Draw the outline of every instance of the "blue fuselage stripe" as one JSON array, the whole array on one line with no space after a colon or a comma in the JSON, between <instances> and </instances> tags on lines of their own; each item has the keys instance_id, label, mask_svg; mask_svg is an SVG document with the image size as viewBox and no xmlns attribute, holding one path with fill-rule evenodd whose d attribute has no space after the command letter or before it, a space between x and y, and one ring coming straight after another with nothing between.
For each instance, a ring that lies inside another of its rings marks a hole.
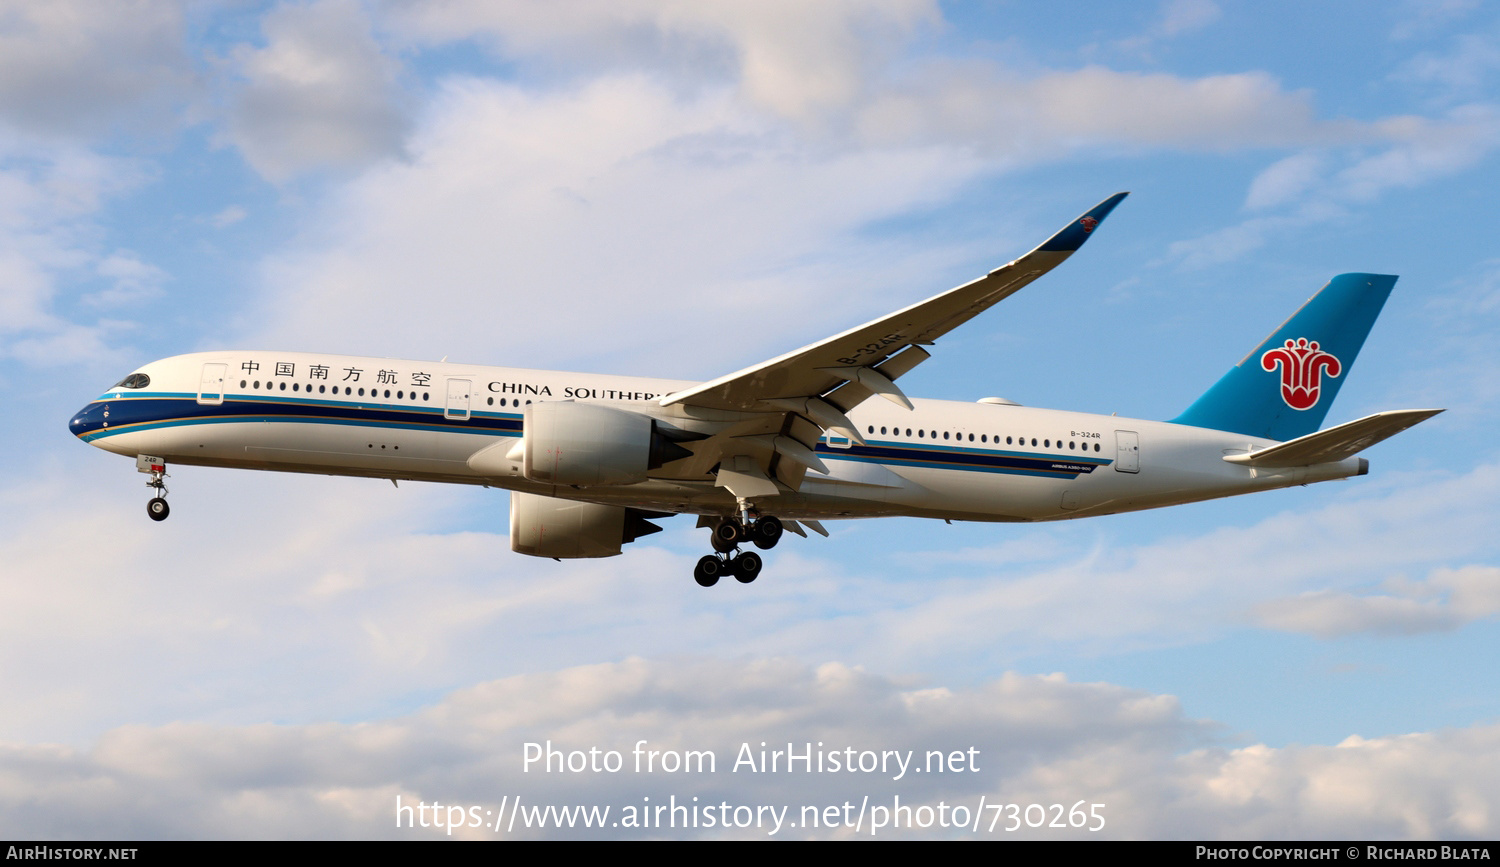
<instances>
[{"instance_id":1,"label":"blue fuselage stripe","mask_svg":"<svg viewBox=\"0 0 1500 867\"><path fill-rule=\"evenodd\" d=\"M520 435L522 423L520 413L471 412L469 419L446 419L442 407L413 407L286 398L251 398L229 397L220 405L202 405L191 397L164 395L97 400L75 418L74 433L86 442L121 433L184 425L262 422L329 424L504 436Z\"/></svg>"},{"instance_id":2,"label":"blue fuselage stripe","mask_svg":"<svg viewBox=\"0 0 1500 867\"><path fill-rule=\"evenodd\" d=\"M192 425L271 422L339 425L494 436L521 436L523 419L519 412L472 411L467 419L447 419L442 407L361 403L275 396L227 396L221 405L198 404L195 394L151 393L116 398L112 393L95 401L73 418L73 433L87 443L122 433ZM1109 458L1004 451L976 448L879 442L838 448L819 441L815 451L825 459L906 467L1011 474L1055 478L1075 478L1112 463Z\"/></svg>"},{"instance_id":3,"label":"blue fuselage stripe","mask_svg":"<svg viewBox=\"0 0 1500 867\"><path fill-rule=\"evenodd\" d=\"M898 445L894 443L872 442L865 446L833 447L820 442L816 450L820 457L866 463L927 468L1073 478L1110 463L1110 459L1077 457L1046 454L1033 454L1011 451L997 451L960 447Z\"/></svg>"}]
</instances>

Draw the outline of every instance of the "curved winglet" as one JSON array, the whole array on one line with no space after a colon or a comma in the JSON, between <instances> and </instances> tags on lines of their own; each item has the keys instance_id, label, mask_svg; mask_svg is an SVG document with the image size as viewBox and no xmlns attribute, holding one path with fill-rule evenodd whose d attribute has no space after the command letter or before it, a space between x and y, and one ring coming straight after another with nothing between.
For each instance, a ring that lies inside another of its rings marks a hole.
<instances>
[{"instance_id":1,"label":"curved winglet","mask_svg":"<svg viewBox=\"0 0 1500 867\"><path fill-rule=\"evenodd\" d=\"M1037 248L1038 251L1053 252L1073 252L1080 248L1094 230L1107 216L1129 193L1121 192L1108 198L1058 232Z\"/></svg>"}]
</instances>

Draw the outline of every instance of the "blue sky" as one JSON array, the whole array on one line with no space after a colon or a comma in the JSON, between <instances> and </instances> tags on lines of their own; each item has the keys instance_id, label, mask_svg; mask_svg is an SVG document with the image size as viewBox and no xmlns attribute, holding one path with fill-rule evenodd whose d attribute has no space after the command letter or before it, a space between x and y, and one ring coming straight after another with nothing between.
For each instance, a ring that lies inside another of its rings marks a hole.
<instances>
[{"instance_id":1,"label":"blue sky","mask_svg":"<svg viewBox=\"0 0 1500 867\"><path fill-rule=\"evenodd\" d=\"M1478 2L1257 5L1196 0L1109 6L1061 23L1054 8L1021 4L821 3L185 3L0 3L0 438L14 465L0 486L0 830L15 837L425 837L444 831L394 828L395 799L496 807L501 799L627 805L647 795L795 805L898 796L905 802L1107 803L1105 837L1494 838L1500 802L1500 680L1489 662L1500 634L1500 453L1500 262L1492 237L1500 127L1500 16ZM1369 477L1163 511L1038 526L863 522L778 546L757 584L701 590L688 577L707 536L681 517L611 560L554 564L509 552L507 498L493 491L181 467L173 475L173 519L152 525L134 467L65 434L68 415L139 364L182 352L236 345L708 380L959 284L1011 259L1116 190L1133 192L1079 256L946 339L902 385L911 395L962 400L997 395L1034 405L1147 418L1174 417L1333 274L1361 270L1402 276L1328 420L1333 424L1383 409L1438 406L1447 413L1371 450ZM820 741L865 749L981 748L982 772L917 782L818 777L538 775L520 770L524 742L627 750L639 739L732 757L741 743ZM890 836L972 836L929 828Z\"/></svg>"}]
</instances>

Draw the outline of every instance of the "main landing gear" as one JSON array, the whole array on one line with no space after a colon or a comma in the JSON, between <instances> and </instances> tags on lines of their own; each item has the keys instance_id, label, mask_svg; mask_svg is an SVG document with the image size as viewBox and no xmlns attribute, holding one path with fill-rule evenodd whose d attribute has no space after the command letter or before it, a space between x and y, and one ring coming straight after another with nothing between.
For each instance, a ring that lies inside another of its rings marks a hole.
<instances>
[{"instance_id":1,"label":"main landing gear","mask_svg":"<svg viewBox=\"0 0 1500 867\"><path fill-rule=\"evenodd\" d=\"M783 532L783 524L773 516L763 516L748 522L732 517L722 519L712 527L712 545L716 553L702 557L694 570L694 578L700 586L709 587L715 585L723 575L733 575L739 582L749 584L757 578L763 567L762 558L753 551L739 552L740 543L749 542L764 550L772 549L779 541Z\"/></svg>"}]
</instances>

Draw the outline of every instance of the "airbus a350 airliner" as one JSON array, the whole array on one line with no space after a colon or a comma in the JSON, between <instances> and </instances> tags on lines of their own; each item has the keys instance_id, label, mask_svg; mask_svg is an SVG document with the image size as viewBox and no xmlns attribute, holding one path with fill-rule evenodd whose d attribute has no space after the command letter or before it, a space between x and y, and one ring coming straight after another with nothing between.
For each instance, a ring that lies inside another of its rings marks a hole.
<instances>
[{"instance_id":1,"label":"airbus a350 airliner","mask_svg":"<svg viewBox=\"0 0 1500 867\"><path fill-rule=\"evenodd\" d=\"M147 510L155 521L168 517L166 468L180 464L474 484L511 491L511 545L519 553L559 559L614 556L628 543L661 529L650 520L691 513L711 532L712 549L694 569L697 583L711 587L724 573L748 584L761 572L762 560L749 546L772 549L785 531L826 534L821 519L905 516L1000 523L1059 520L1153 508L1365 474L1369 464L1356 453L1438 413L1436 409L1388 411L1319 431L1325 415L1397 278L1361 273L1338 275L1176 419L1162 422L1028 408L994 397L971 403L909 399L895 382L927 358L935 341L1060 264L1085 242L1126 194L1107 198L1026 255L972 282L793 352L704 383L275 351L208 351L155 361L131 373L73 416L69 429L82 441L135 459L154 493Z\"/></svg>"}]
</instances>

